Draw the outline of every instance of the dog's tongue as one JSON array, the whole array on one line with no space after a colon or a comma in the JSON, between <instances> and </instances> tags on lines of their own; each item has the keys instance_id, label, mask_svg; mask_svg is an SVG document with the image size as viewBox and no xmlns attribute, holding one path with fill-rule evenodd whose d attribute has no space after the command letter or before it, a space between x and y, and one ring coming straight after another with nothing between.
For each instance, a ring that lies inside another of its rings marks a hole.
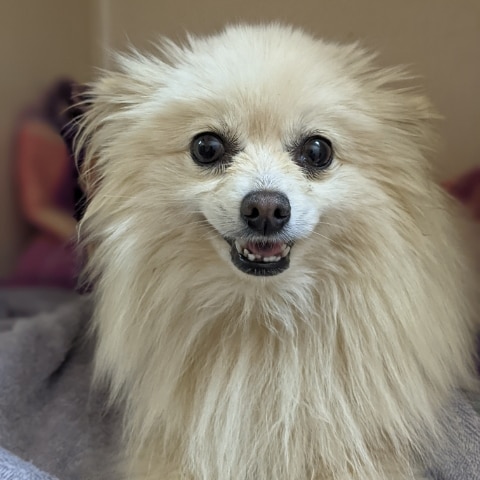
<instances>
[{"instance_id":1,"label":"dog's tongue","mask_svg":"<svg viewBox=\"0 0 480 480\"><path fill-rule=\"evenodd\" d=\"M255 242L248 242L246 248L252 253L263 257L278 256L282 253L284 244L280 242L268 243L264 244Z\"/></svg>"}]
</instances>

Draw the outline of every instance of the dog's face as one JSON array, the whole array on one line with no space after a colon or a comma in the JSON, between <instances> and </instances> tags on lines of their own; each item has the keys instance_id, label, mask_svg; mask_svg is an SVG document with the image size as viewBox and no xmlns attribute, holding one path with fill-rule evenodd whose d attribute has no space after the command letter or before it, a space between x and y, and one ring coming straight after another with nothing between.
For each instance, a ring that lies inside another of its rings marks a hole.
<instances>
[{"instance_id":1,"label":"dog's face","mask_svg":"<svg viewBox=\"0 0 480 480\"><path fill-rule=\"evenodd\" d=\"M418 188L424 167L422 151L427 104L411 93L393 91L385 85L401 78L397 70L374 72L367 55L355 47L342 47L317 41L299 32L276 27L254 29L230 29L220 36L190 42L190 46L183 49L170 45L165 46L167 60L123 59L125 73L108 77L97 87L98 105L92 116L92 130L103 125L101 175L105 195L118 195L116 210L129 209L143 220L130 228L145 228L139 234L153 242L171 231L173 239L188 232L195 250L184 255L201 255L241 275L274 276L295 268L306 269L321 258L328 262L330 249L347 248L353 240L367 247L371 238L377 240L387 231L402 228L398 213L411 210L408 193Z\"/></svg>"},{"instance_id":2,"label":"dog's face","mask_svg":"<svg viewBox=\"0 0 480 480\"><path fill-rule=\"evenodd\" d=\"M204 119L204 125L192 128L189 141L189 165L186 170L190 175L191 186L184 191L189 205L195 205L217 234L210 236L213 247L222 257L243 273L260 276L272 276L283 272L290 267L290 258L300 242L310 239L316 243L315 230L323 214L335 200L335 171L337 167L331 133L315 114L316 105L301 104L303 99L289 94L287 71L275 73L287 81L287 86L281 80L277 83L279 90L269 92L270 82L268 78L258 78L257 91L251 91L242 84L232 89L233 78L225 84L223 92L219 84L215 89L225 101L215 107L198 112L195 117Z\"/></svg>"}]
</instances>

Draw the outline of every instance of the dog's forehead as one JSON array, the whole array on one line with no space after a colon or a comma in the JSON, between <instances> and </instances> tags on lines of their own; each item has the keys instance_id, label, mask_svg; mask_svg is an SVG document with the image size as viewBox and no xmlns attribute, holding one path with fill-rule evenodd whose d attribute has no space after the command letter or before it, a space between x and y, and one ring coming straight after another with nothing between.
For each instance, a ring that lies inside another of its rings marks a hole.
<instances>
[{"instance_id":1,"label":"dog's forehead","mask_svg":"<svg viewBox=\"0 0 480 480\"><path fill-rule=\"evenodd\" d=\"M250 130L258 133L269 128L282 129L300 121L308 122L309 118L326 112L330 114L343 105L356 102L354 81L345 70L345 62L340 59L343 51L342 47L324 43L297 31L271 29L236 30L228 31L222 36L199 41L192 41L191 48L185 52L186 56L173 74L170 84L177 98L189 98L188 109L201 105L203 109L199 114L219 115L228 123L243 123Z\"/></svg>"},{"instance_id":2,"label":"dog's forehead","mask_svg":"<svg viewBox=\"0 0 480 480\"><path fill-rule=\"evenodd\" d=\"M239 96L241 100L264 105L270 103L290 103L310 98L310 102L315 100L311 96L326 90L332 93L336 91L348 96L349 90L343 87L350 80L341 58L343 51L342 47L325 43L310 37L301 32L270 29L252 29L247 36L240 30L229 30L221 37L214 37L198 44L193 43L188 62L191 69L192 80L201 83L204 90Z\"/></svg>"}]
</instances>

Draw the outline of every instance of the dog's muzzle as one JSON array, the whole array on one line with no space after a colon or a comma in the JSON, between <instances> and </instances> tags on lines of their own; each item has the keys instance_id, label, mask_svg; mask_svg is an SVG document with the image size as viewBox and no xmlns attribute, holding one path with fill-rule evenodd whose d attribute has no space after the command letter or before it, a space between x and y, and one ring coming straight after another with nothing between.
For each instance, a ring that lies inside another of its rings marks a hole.
<instances>
[{"instance_id":1,"label":"dog's muzzle","mask_svg":"<svg viewBox=\"0 0 480 480\"><path fill-rule=\"evenodd\" d=\"M255 240L249 240L240 238L228 240L231 245L231 255L233 264L243 272L249 274L259 276L269 276L276 275L284 271L289 267L290 259L290 252L293 242L285 242L276 240L290 220L291 208L288 198L282 193L270 191L256 191L248 193L241 202L240 215L247 228L248 238L255 238Z\"/></svg>"}]
</instances>

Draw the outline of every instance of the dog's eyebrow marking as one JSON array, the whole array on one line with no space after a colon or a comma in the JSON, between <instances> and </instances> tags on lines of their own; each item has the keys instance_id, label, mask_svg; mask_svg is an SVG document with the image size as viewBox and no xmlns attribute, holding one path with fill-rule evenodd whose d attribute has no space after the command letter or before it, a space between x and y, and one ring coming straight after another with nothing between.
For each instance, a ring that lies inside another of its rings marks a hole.
<instances>
[{"instance_id":1,"label":"dog's eyebrow marking","mask_svg":"<svg viewBox=\"0 0 480 480\"><path fill-rule=\"evenodd\" d=\"M233 144L237 145L239 149L241 145L240 137L237 131L233 130L226 122L222 122L217 130L220 135L226 140L227 140ZM244 147L241 148L243 150Z\"/></svg>"},{"instance_id":2,"label":"dog's eyebrow marking","mask_svg":"<svg viewBox=\"0 0 480 480\"><path fill-rule=\"evenodd\" d=\"M225 144L226 150L229 155L233 156L244 150L245 146L241 141L239 136L237 132L231 129L225 122L216 127L212 126L211 125L209 131L215 133L221 137Z\"/></svg>"},{"instance_id":3,"label":"dog's eyebrow marking","mask_svg":"<svg viewBox=\"0 0 480 480\"><path fill-rule=\"evenodd\" d=\"M329 139L328 133L320 129L316 129L301 127L297 128L291 128L287 133L282 141L283 146L287 152L292 152L302 144L304 140L310 137L316 136L320 136Z\"/></svg>"}]
</instances>

